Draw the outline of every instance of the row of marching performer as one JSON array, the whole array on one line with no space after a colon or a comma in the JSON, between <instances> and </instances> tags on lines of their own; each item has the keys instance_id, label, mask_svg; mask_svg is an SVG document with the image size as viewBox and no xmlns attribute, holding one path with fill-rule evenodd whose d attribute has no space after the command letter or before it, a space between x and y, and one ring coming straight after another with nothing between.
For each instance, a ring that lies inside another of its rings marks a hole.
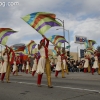
<instances>
[{"instance_id":1,"label":"row of marching performer","mask_svg":"<svg viewBox=\"0 0 100 100\"><path fill-rule=\"evenodd\" d=\"M86 53L83 60L82 59L84 69L84 73L88 72L87 71L92 73L93 76L95 74L93 73L97 70L99 76L100 74L100 69L99 58L100 54L99 56L97 49L94 53L95 54L89 55Z\"/></svg>"},{"instance_id":2,"label":"row of marching performer","mask_svg":"<svg viewBox=\"0 0 100 100\"><path fill-rule=\"evenodd\" d=\"M1 82L4 82L5 74L6 76L6 82L9 83L9 81L11 70L11 66L14 60L15 55L14 57L15 54L11 48L7 46L6 47L6 48L1 55L2 55L2 61L0 63L0 75L1 77L0 78ZM12 55L12 56L11 57L11 55Z\"/></svg>"},{"instance_id":3,"label":"row of marching performer","mask_svg":"<svg viewBox=\"0 0 100 100\"><path fill-rule=\"evenodd\" d=\"M42 77L45 71L46 71L48 86L50 88L52 88L51 81L51 72L50 61L48 56L48 52L49 40L43 36L45 38L41 40L40 43L39 45L38 43L38 49L40 53L40 55L39 57L36 53L34 56L34 63L32 69L32 75L33 77L36 71L37 75L38 73L37 84L40 88L41 84ZM57 53L57 59L56 70L55 68L56 72L55 75L57 78L59 71L63 70L62 71L62 78L65 78L65 73L64 75L65 71L68 75L69 73L68 72L68 68L66 64L67 58L66 54L65 49L61 49L63 50L61 51L58 50ZM61 52L63 53L61 54L60 52ZM57 48L56 46L55 48Z\"/></svg>"},{"instance_id":4,"label":"row of marching performer","mask_svg":"<svg viewBox=\"0 0 100 100\"><path fill-rule=\"evenodd\" d=\"M2 59L0 63L0 74L1 78L0 76L1 82L4 82L5 74L6 76L6 80L8 84L9 82L10 74L12 71L12 75L16 75L14 74L18 75L18 68L22 62L21 63L21 59L20 56L16 55L12 48L11 48L6 45L5 44L6 47L4 51L3 50L1 54L2 58Z\"/></svg>"},{"instance_id":5,"label":"row of marching performer","mask_svg":"<svg viewBox=\"0 0 100 100\"><path fill-rule=\"evenodd\" d=\"M24 71L26 74L30 73L30 75L32 70L32 75L33 77L37 69L37 67L38 61L40 57L41 56L37 54L39 53L35 53L33 57L27 56L27 58L23 61L21 69L23 73ZM31 59L33 60L30 60ZM31 63L32 63L32 64L31 65Z\"/></svg>"}]
</instances>

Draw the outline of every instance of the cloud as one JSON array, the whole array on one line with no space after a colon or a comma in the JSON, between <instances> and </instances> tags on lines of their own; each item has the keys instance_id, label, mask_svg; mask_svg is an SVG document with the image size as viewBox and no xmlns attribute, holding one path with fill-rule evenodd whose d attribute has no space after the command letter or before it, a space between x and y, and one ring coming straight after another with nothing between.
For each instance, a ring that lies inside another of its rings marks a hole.
<instances>
[{"instance_id":1,"label":"cloud","mask_svg":"<svg viewBox=\"0 0 100 100\"><path fill-rule=\"evenodd\" d=\"M39 40L43 37L38 33L25 22L21 19L21 17L34 12L38 12L42 11L54 13L55 13L58 19L64 20L65 29L70 31L70 41L72 46L71 47L71 51L76 51L76 47L74 46L78 46L74 43L74 36L76 35L87 36L88 39L93 39L97 41L97 45L100 45L99 42L100 42L99 38L100 26L99 22L100 20L100 11L99 7L100 3L100 0L53 0L55 1L49 0L32 0L28 1L22 0L11 0L13 2L19 2L19 5L16 5L12 7L5 6L7 7L1 7L0 5L0 13L1 11L0 18L0 27L9 27L19 32L10 36L7 44L10 45L18 43L28 43L28 41L33 40L35 40L38 44L39 42ZM63 35L63 30L61 29L57 31L56 29L60 27L54 27L47 31L45 35L48 37L55 34ZM8 0L1 0L0 2L6 2L7 4ZM68 34L65 31L66 39L68 38ZM9 0L9 2L11 1Z\"/></svg>"}]
</instances>

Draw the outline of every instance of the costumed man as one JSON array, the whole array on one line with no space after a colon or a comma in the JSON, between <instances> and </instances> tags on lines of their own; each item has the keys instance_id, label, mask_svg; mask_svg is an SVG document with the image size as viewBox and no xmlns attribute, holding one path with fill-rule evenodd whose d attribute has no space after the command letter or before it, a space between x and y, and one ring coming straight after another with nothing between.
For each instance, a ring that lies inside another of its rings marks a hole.
<instances>
[{"instance_id":1,"label":"costumed man","mask_svg":"<svg viewBox=\"0 0 100 100\"><path fill-rule=\"evenodd\" d=\"M5 44L7 52L7 56L8 60L7 59L7 64L6 77L6 82L9 83L11 83L9 81L11 69L11 64L10 64L14 59L15 55L14 57L14 52L12 48L11 48L6 45Z\"/></svg>"},{"instance_id":2,"label":"costumed man","mask_svg":"<svg viewBox=\"0 0 100 100\"><path fill-rule=\"evenodd\" d=\"M33 77L35 73L37 68L38 60L36 52L34 55L34 63L32 69L32 75Z\"/></svg>"},{"instance_id":3,"label":"costumed man","mask_svg":"<svg viewBox=\"0 0 100 100\"><path fill-rule=\"evenodd\" d=\"M99 67L98 70L98 75L100 75L100 52L97 52L98 60Z\"/></svg>"},{"instance_id":4,"label":"costumed man","mask_svg":"<svg viewBox=\"0 0 100 100\"><path fill-rule=\"evenodd\" d=\"M18 75L18 73L21 69L20 66L21 68L20 64L21 66L21 59L20 55L16 55L15 60L16 58L16 63L18 70L16 70L16 74Z\"/></svg>"},{"instance_id":5,"label":"costumed man","mask_svg":"<svg viewBox=\"0 0 100 100\"><path fill-rule=\"evenodd\" d=\"M62 68L60 67L62 67L61 64L62 64L61 55L60 51L57 51L57 61L55 71L55 77L58 77L59 70L60 72Z\"/></svg>"},{"instance_id":6,"label":"costumed man","mask_svg":"<svg viewBox=\"0 0 100 100\"><path fill-rule=\"evenodd\" d=\"M99 67L98 59L97 52L96 50L94 53L94 62L92 68L92 75L94 75L95 68L96 69L100 68Z\"/></svg>"},{"instance_id":7,"label":"costumed man","mask_svg":"<svg viewBox=\"0 0 100 100\"><path fill-rule=\"evenodd\" d=\"M69 74L68 71L68 67L66 63L67 59L66 52L65 53L65 48L62 48L62 54L61 55L63 64L62 62L62 78L65 77L64 74L65 71L68 75Z\"/></svg>"},{"instance_id":8,"label":"costumed man","mask_svg":"<svg viewBox=\"0 0 100 100\"><path fill-rule=\"evenodd\" d=\"M56 76L57 78L59 71L62 71L62 78L65 78L64 72L65 70L64 69L66 68L63 68L67 65L64 63L66 63L65 58L64 54L65 56L64 51L63 49L63 54L61 54L60 49L62 48L58 48L56 45L54 49L56 50L57 54L57 62L55 70L56 70L55 74L55 78ZM64 61L64 62L63 63L63 61ZM65 66L64 66L64 65L65 65Z\"/></svg>"},{"instance_id":9,"label":"costumed man","mask_svg":"<svg viewBox=\"0 0 100 100\"><path fill-rule=\"evenodd\" d=\"M89 63L89 57L86 53L84 59L85 60L84 67L84 73L86 73L88 69Z\"/></svg>"},{"instance_id":10,"label":"costumed man","mask_svg":"<svg viewBox=\"0 0 100 100\"><path fill-rule=\"evenodd\" d=\"M22 72L25 72L25 62L23 62L22 67Z\"/></svg>"},{"instance_id":11,"label":"costumed man","mask_svg":"<svg viewBox=\"0 0 100 100\"><path fill-rule=\"evenodd\" d=\"M1 75L1 71L2 65L2 61L0 61L0 77Z\"/></svg>"},{"instance_id":12,"label":"costumed man","mask_svg":"<svg viewBox=\"0 0 100 100\"><path fill-rule=\"evenodd\" d=\"M26 62L26 73L27 75L30 71L30 64L29 57Z\"/></svg>"},{"instance_id":13,"label":"costumed man","mask_svg":"<svg viewBox=\"0 0 100 100\"><path fill-rule=\"evenodd\" d=\"M16 56L13 63L13 76L16 72L16 75L18 75L18 67L16 63Z\"/></svg>"},{"instance_id":14,"label":"costumed man","mask_svg":"<svg viewBox=\"0 0 100 100\"><path fill-rule=\"evenodd\" d=\"M1 75L1 71L3 59L2 56L2 51L0 54L1 58L0 56L0 77Z\"/></svg>"},{"instance_id":15,"label":"costumed man","mask_svg":"<svg viewBox=\"0 0 100 100\"><path fill-rule=\"evenodd\" d=\"M93 45L96 44L96 41L92 40L86 40L85 43L86 51L89 57L88 58L89 61L88 72L92 71L91 70L90 65L91 67L91 58L90 60L91 56L91 53L94 53L95 50Z\"/></svg>"},{"instance_id":16,"label":"costumed man","mask_svg":"<svg viewBox=\"0 0 100 100\"><path fill-rule=\"evenodd\" d=\"M46 39L44 35L41 35L45 38L41 40L40 43L39 45L38 43L38 49L40 53L40 58L38 64L36 73L37 72L38 73L38 77L37 84L39 86L41 86L41 82L42 76L44 72L45 67L46 68L46 72L48 85L48 88L52 88L51 81L51 71L50 62L48 56L48 52L49 40L47 40L47 37ZM45 42L46 42L46 43L45 44Z\"/></svg>"},{"instance_id":17,"label":"costumed man","mask_svg":"<svg viewBox=\"0 0 100 100\"><path fill-rule=\"evenodd\" d=\"M3 57L3 62L1 64L1 82L4 82L4 78L7 70L8 60L7 50L5 48L5 50L2 57Z\"/></svg>"},{"instance_id":18,"label":"costumed man","mask_svg":"<svg viewBox=\"0 0 100 100\"><path fill-rule=\"evenodd\" d=\"M3 81L6 73L6 82L9 83L9 79L11 70L11 66L10 62L12 61L13 57L10 57L13 51L11 48L6 45L5 46L6 48L3 54L3 60L4 60L2 65L1 72L2 73L1 78L2 83Z\"/></svg>"}]
</instances>

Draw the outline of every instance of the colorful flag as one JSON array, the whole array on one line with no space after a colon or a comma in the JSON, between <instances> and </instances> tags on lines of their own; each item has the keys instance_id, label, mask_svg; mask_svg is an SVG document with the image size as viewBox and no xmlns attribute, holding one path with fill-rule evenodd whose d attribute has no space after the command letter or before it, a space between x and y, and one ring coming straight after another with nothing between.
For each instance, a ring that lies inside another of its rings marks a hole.
<instances>
[{"instance_id":1,"label":"colorful flag","mask_svg":"<svg viewBox=\"0 0 100 100\"><path fill-rule=\"evenodd\" d=\"M67 42L68 43L64 37L65 36L56 35L54 35L49 38L47 39L50 40L51 43L53 44L61 47L61 44Z\"/></svg>"},{"instance_id":2,"label":"colorful flag","mask_svg":"<svg viewBox=\"0 0 100 100\"><path fill-rule=\"evenodd\" d=\"M31 54L33 49L34 49L37 44L32 40L27 44L28 51L30 55Z\"/></svg>"},{"instance_id":3,"label":"colorful flag","mask_svg":"<svg viewBox=\"0 0 100 100\"><path fill-rule=\"evenodd\" d=\"M22 51L24 51L25 47L26 46L21 46L23 47L15 48L15 52Z\"/></svg>"},{"instance_id":4,"label":"colorful flag","mask_svg":"<svg viewBox=\"0 0 100 100\"><path fill-rule=\"evenodd\" d=\"M0 44L5 45L6 45L8 38L8 36L16 32L18 32L13 30L14 29L8 28L0 28Z\"/></svg>"},{"instance_id":5,"label":"colorful flag","mask_svg":"<svg viewBox=\"0 0 100 100\"><path fill-rule=\"evenodd\" d=\"M28 55L29 54L28 49L26 46L23 53L26 55Z\"/></svg>"},{"instance_id":6,"label":"colorful flag","mask_svg":"<svg viewBox=\"0 0 100 100\"><path fill-rule=\"evenodd\" d=\"M89 46L88 41L86 38L86 41L84 43L86 50Z\"/></svg>"},{"instance_id":7,"label":"colorful flag","mask_svg":"<svg viewBox=\"0 0 100 100\"><path fill-rule=\"evenodd\" d=\"M38 49L36 48L32 49L31 55L32 54L38 53Z\"/></svg>"},{"instance_id":8,"label":"colorful flag","mask_svg":"<svg viewBox=\"0 0 100 100\"><path fill-rule=\"evenodd\" d=\"M53 56L56 56L57 54L56 50L52 50L53 54Z\"/></svg>"},{"instance_id":9,"label":"colorful flag","mask_svg":"<svg viewBox=\"0 0 100 100\"><path fill-rule=\"evenodd\" d=\"M60 23L56 20L55 19L56 15L52 13L40 12L35 12L37 13L32 13L27 15L21 18L27 23L38 32L43 35L44 33L52 27L57 26L62 26L61 23Z\"/></svg>"}]
</instances>

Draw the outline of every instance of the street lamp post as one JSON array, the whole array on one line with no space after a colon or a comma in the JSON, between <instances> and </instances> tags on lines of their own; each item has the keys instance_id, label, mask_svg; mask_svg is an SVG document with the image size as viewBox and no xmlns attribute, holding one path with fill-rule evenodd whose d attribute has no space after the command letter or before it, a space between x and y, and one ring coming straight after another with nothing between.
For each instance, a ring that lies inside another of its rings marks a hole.
<instances>
[{"instance_id":1,"label":"street lamp post","mask_svg":"<svg viewBox=\"0 0 100 100\"><path fill-rule=\"evenodd\" d=\"M65 39L65 31L69 32L68 33L68 37L69 47L70 45L70 39L69 30L66 30L64 24L64 20L62 20L58 18L55 18L61 21L63 25L63 28L60 28L56 30L63 29L63 35ZM69 48L69 57L70 55L70 46ZM65 48L65 42L64 44L64 50Z\"/></svg>"},{"instance_id":2,"label":"street lamp post","mask_svg":"<svg viewBox=\"0 0 100 100\"><path fill-rule=\"evenodd\" d=\"M55 18L61 21L63 25L63 35L65 39L65 31L64 24L64 20L62 20L58 18ZM64 50L65 48L65 42L64 44Z\"/></svg>"},{"instance_id":3,"label":"street lamp post","mask_svg":"<svg viewBox=\"0 0 100 100\"><path fill-rule=\"evenodd\" d=\"M63 23L63 35L65 39L65 31L64 24L64 20L62 21ZM64 50L65 48L65 42L64 44Z\"/></svg>"}]
</instances>

